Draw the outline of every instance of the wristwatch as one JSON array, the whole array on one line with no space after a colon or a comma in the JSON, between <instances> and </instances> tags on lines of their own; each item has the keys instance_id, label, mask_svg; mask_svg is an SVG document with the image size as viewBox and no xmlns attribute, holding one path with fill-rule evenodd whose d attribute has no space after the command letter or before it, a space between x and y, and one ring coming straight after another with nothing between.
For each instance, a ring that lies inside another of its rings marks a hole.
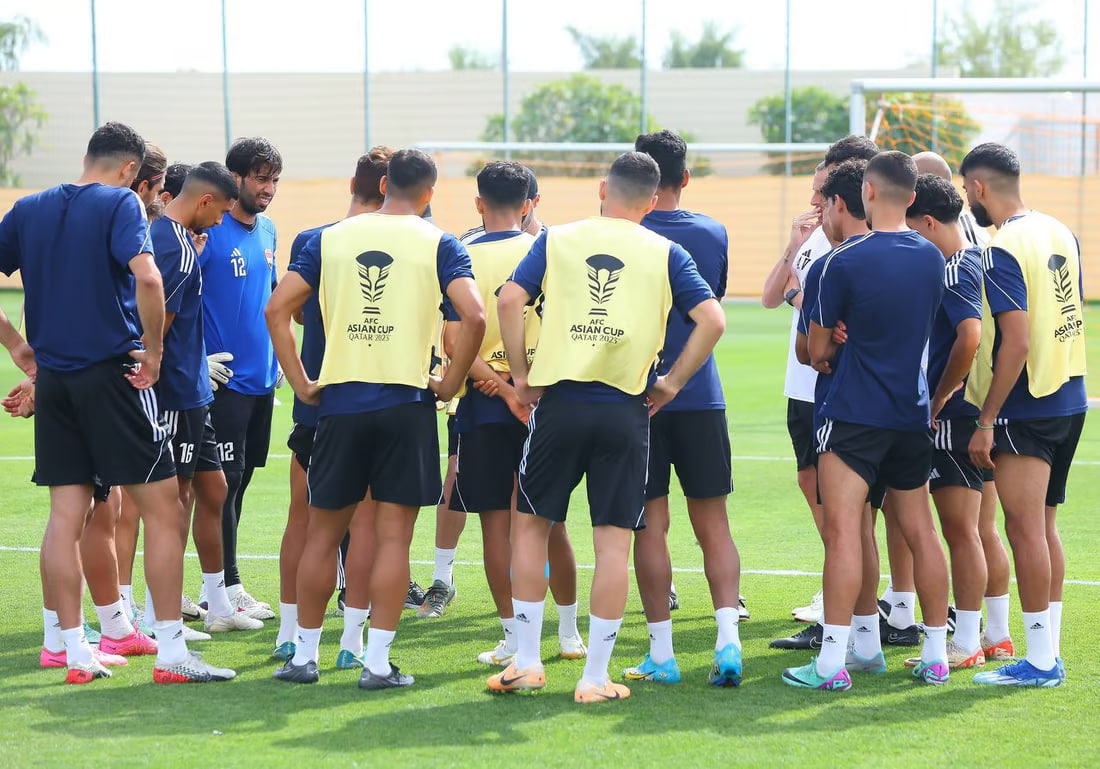
<instances>
[{"instance_id":1,"label":"wristwatch","mask_svg":"<svg viewBox=\"0 0 1100 769\"><path fill-rule=\"evenodd\" d=\"M802 293L802 289L798 288L792 288L784 294L784 299L787 304L793 307L793 301L796 296Z\"/></svg>"}]
</instances>

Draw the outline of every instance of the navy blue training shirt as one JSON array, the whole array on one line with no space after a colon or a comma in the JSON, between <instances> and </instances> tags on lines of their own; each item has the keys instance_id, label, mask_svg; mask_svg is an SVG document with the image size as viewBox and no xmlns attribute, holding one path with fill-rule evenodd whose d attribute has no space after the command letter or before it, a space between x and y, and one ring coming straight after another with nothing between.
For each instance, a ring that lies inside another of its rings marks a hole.
<instances>
[{"instance_id":1,"label":"navy blue training shirt","mask_svg":"<svg viewBox=\"0 0 1100 769\"><path fill-rule=\"evenodd\" d=\"M685 317L700 303L714 297L712 290L703 279L690 255L679 244L671 243L669 251L668 270L674 309ZM542 286L546 270L546 256L547 232L544 231L535 241L527 255L519 264L510 279L522 287L531 298L531 303L535 304L543 293ZM548 390L567 398L590 402L616 402L644 398L646 393L631 395L601 382L578 382L565 380L552 385ZM648 388L656 381L657 374L656 367L649 374Z\"/></svg>"},{"instance_id":2,"label":"navy blue training shirt","mask_svg":"<svg viewBox=\"0 0 1100 769\"><path fill-rule=\"evenodd\" d=\"M874 231L846 242L824 259L818 299L813 321L825 328L834 328L838 319L846 322L848 337L821 409L822 416L837 421L903 431L921 431L930 428L929 392L923 362L924 354L944 292L945 261L939 249L913 230L898 232Z\"/></svg>"},{"instance_id":3,"label":"navy blue training shirt","mask_svg":"<svg viewBox=\"0 0 1100 769\"><path fill-rule=\"evenodd\" d=\"M803 300L798 318L798 332L808 336L810 324L817 307L821 277L828 254L812 263L805 276L803 284ZM824 400L832 381L834 375L818 372L815 382L814 401L814 427L815 433L821 425L821 410ZM844 344L838 348L836 356L831 363L831 368L834 372L844 351Z\"/></svg>"},{"instance_id":4,"label":"navy blue training shirt","mask_svg":"<svg viewBox=\"0 0 1100 769\"><path fill-rule=\"evenodd\" d=\"M277 363L263 313L276 281L275 251L277 243L275 227L270 218L260 214L251 228L227 214L220 225L210 229L208 241L200 257L204 288L203 300L205 341L208 354L228 352L235 356L229 364L234 374L226 387L246 395L263 395L273 391L277 376Z\"/></svg>"},{"instance_id":5,"label":"navy blue training shirt","mask_svg":"<svg viewBox=\"0 0 1100 769\"><path fill-rule=\"evenodd\" d=\"M130 261L142 253L152 253L144 207L133 190L94 183L85 185L65 184L20 199L0 223L0 271L9 276L19 270L23 281L27 338L41 367L58 371L76 371L142 348Z\"/></svg>"},{"instance_id":6,"label":"navy blue training shirt","mask_svg":"<svg viewBox=\"0 0 1100 769\"><path fill-rule=\"evenodd\" d=\"M413 402L435 403L434 395L429 388L422 389L405 385L358 382L346 382L327 386L322 389L318 417L340 414L365 413ZM444 316L452 314L445 290L452 280L465 277L473 278L472 265L468 254L456 237L445 233L441 238L437 251L437 272ZM315 293L319 290L322 266L321 257L321 234L317 233L309 240L289 269L298 273L313 289Z\"/></svg>"},{"instance_id":7,"label":"navy blue training shirt","mask_svg":"<svg viewBox=\"0 0 1100 769\"><path fill-rule=\"evenodd\" d=\"M310 380L316 380L319 376L325 349L325 340L322 316L317 292L315 291L307 299L302 308L302 332L300 357L307 376ZM292 416L294 424L316 428L318 417L318 407L303 403L295 395ZM298 233L293 242L290 253L290 265L295 264L308 242L333 224L330 223Z\"/></svg>"},{"instance_id":8,"label":"navy blue training shirt","mask_svg":"<svg viewBox=\"0 0 1100 769\"><path fill-rule=\"evenodd\" d=\"M970 247L956 253L946 262L944 283L945 291L942 303L935 319L929 344L928 377L930 394L934 394L945 371L951 351L957 339L957 326L966 319L980 319L982 310L980 249ZM955 392L944 406L939 415L938 419L976 418L980 410L964 399L965 386Z\"/></svg>"},{"instance_id":9,"label":"navy blue training shirt","mask_svg":"<svg viewBox=\"0 0 1100 769\"><path fill-rule=\"evenodd\" d=\"M700 274L718 299L725 296L728 273L728 236L724 225L705 215L680 209L673 211L653 211L642 220L642 225L682 246L692 258ZM710 410L725 409L724 392L713 352L672 401L664 407L665 411ZM687 317L679 313L670 313L666 330L664 346L659 358L657 374L666 375L679 356L695 324Z\"/></svg>"},{"instance_id":10,"label":"navy blue training shirt","mask_svg":"<svg viewBox=\"0 0 1100 769\"><path fill-rule=\"evenodd\" d=\"M161 374L156 386L159 404L162 409L175 411L198 408L212 402L213 398L204 346L202 299L202 277L191 235L182 225L163 215L150 225L150 235L154 248L156 262L163 279L167 313L175 315L165 335Z\"/></svg>"}]
</instances>

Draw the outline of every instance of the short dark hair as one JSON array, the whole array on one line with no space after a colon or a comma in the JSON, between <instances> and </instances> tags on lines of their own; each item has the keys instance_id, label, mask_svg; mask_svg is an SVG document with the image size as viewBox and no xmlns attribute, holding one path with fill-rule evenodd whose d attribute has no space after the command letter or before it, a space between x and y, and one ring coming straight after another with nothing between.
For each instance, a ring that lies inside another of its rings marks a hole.
<instances>
[{"instance_id":1,"label":"short dark hair","mask_svg":"<svg viewBox=\"0 0 1100 769\"><path fill-rule=\"evenodd\" d=\"M372 202L380 202L384 199L380 189L381 179L386 176L389 164L394 152L392 148L382 145L373 147L365 154L359 157L353 181L353 195L359 200L367 203Z\"/></svg>"},{"instance_id":2,"label":"short dark hair","mask_svg":"<svg viewBox=\"0 0 1100 769\"><path fill-rule=\"evenodd\" d=\"M266 167L270 167L272 173L276 174L280 173L283 167L282 156L272 143L262 136L237 139L230 148L226 156L225 165L231 172L245 178L251 173L258 173Z\"/></svg>"},{"instance_id":3,"label":"short dark hair","mask_svg":"<svg viewBox=\"0 0 1100 769\"><path fill-rule=\"evenodd\" d=\"M861 135L851 134L833 143L827 151L824 160L826 166L838 164L851 159L860 159L869 160L881 152L880 148L870 138Z\"/></svg>"},{"instance_id":4,"label":"short dark hair","mask_svg":"<svg viewBox=\"0 0 1100 769\"><path fill-rule=\"evenodd\" d=\"M143 138L131 127L119 122L111 121L96 129L88 142L86 154L91 159L112 159L120 161L133 158L137 160L139 164L145 160L146 144Z\"/></svg>"},{"instance_id":5,"label":"short dark hair","mask_svg":"<svg viewBox=\"0 0 1100 769\"><path fill-rule=\"evenodd\" d=\"M168 164L166 156L159 146L151 142L145 141L145 154L137 176L132 186L134 189L141 181L149 181L160 175L164 175Z\"/></svg>"},{"instance_id":6,"label":"short dark hair","mask_svg":"<svg viewBox=\"0 0 1100 769\"><path fill-rule=\"evenodd\" d=\"M212 188L223 198L227 200L236 200L239 196L239 187L233 175L226 166L216 161L206 161L191 167L187 174L183 189L188 189L197 184L202 184Z\"/></svg>"},{"instance_id":7,"label":"short dark hair","mask_svg":"<svg viewBox=\"0 0 1100 769\"><path fill-rule=\"evenodd\" d=\"M528 180L527 199L532 200L539 194L538 182L535 173L531 168L524 166L524 168L528 176Z\"/></svg>"},{"instance_id":8,"label":"short dark hair","mask_svg":"<svg viewBox=\"0 0 1100 769\"><path fill-rule=\"evenodd\" d=\"M834 166L829 172L821 188L821 194L827 199L837 197L844 201L850 214L857 219L865 219L865 212L862 199L863 178L868 161L863 159L851 159Z\"/></svg>"},{"instance_id":9,"label":"short dark hair","mask_svg":"<svg viewBox=\"0 0 1100 769\"><path fill-rule=\"evenodd\" d=\"M963 208L963 200L954 185L936 174L926 173L919 176L916 183L915 198L905 214L909 218L917 218L929 215L939 222L949 224L957 221Z\"/></svg>"},{"instance_id":10,"label":"short dark hair","mask_svg":"<svg viewBox=\"0 0 1100 769\"><path fill-rule=\"evenodd\" d=\"M491 161L485 165L476 177L479 197L492 208L521 209L528 199L529 178L527 169L516 161Z\"/></svg>"},{"instance_id":11,"label":"short dark hair","mask_svg":"<svg viewBox=\"0 0 1100 769\"><path fill-rule=\"evenodd\" d=\"M974 147L964 158L959 169L960 175L965 176L971 171L979 169L986 169L1013 178L1020 178L1020 165L1018 156L1014 151L1005 145L993 142L987 142Z\"/></svg>"},{"instance_id":12,"label":"short dark hair","mask_svg":"<svg viewBox=\"0 0 1100 769\"><path fill-rule=\"evenodd\" d=\"M607 177L608 183L620 198L629 201L649 200L655 192L660 180L660 170L654 158L645 153L633 151L621 154L611 165Z\"/></svg>"},{"instance_id":13,"label":"short dark hair","mask_svg":"<svg viewBox=\"0 0 1100 769\"><path fill-rule=\"evenodd\" d=\"M650 155L656 161L660 171L659 187L680 189L686 169L687 144L683 138L674 132L665 129L654 133L639 135L634 142L635 150Z\"/></svg>"},{"instance_id":14,"label":"short dark hair","mask_svg":"<svg viewBox=\"0 0 1100 769\"><path fill-rule=\"evenodd\" d=\"M904 202L908 204L908 198L914 191L918 175L914 161L908 154L898 151L885 151L877 154L868 161L864 176L872 176L884 183L884 192L891 198L896 198L899 202L904 197Z\"/></svg>"},{"instance_id":15,"label":"short dark hair","mask_svg":"<svg viewBox=\"0 0 1100 769\"><path fill-rule=\"evenodd\" d=\"M387 189L397 193L397 197L417 195L435 184L438 174L436 166L432 158L421 150L413 149L403 149L394 153L389 162L387 173Z\"/></svg>"},{"instance_id":16,"label":"short dark hair","mask_svg":"<svg viewBox=\"0 0 1100 769\"><path fill-rule=\"evenodd\" d=\"M185 180L192 167L191 165L182 163L175 163L168 166L165 172L164 191L174 198L180 194Z\"/></svg>"}]
</instances>

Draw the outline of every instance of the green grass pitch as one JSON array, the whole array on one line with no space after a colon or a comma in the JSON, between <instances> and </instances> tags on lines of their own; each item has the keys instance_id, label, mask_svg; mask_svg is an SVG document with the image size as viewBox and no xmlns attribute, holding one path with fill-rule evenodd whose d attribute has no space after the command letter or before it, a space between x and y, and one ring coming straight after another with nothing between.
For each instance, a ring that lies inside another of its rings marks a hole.
<instances>
[{"instance_id":1,"label":"green grass pitch","mask_svg":"<svg viewBox=\"0 0 1100 769\"><path fill-rule=\"evenodd\" d=\"M111 679L83 687L65 687L61 671L37 668L41 621L36 551L46 521L48 494L31 486L32 424L4 418L0 425L0 578L0 743L11 766L472 766L492 764L662 766L815 764L853 766L943 763L993 766L1091 763L1100 741L1100 666L1090 646L1100 597L1100 518L1100 421L1089 419L1059 520L1068 556L1068 578L1082 584L1067 586L1063 651L1070 678L1060 689L1019 691L979 688L962 672L941 689L916 685L901 664L909 649L887 649L889 672L882 676L855 675L855 689L840 695L789 689L778 680L783 667L806 662L808 654L768 650L767 641L799 629L787 613L815 592L818 578L767 573L782 570L820 571L823 552L794 479L781 392L790 313L739 302L727 305L728 328L717 352L728 400L736 489L728 507L745 570L742 585L753 618L742 626L746 677L741 689L714 690L705 683L714 643L713 614L682 498L673 498L672 554L683 608L673 614L675 645L685 681L676 687L634 684L629 702L581 708L570 697L584 663L556 660L555 611L548 607L545 640L548 688L536 697L494 697L485 692L485 678L493 671L476 663L476 654L494 647L500 633L480 565L480 528L470 520L459 548L458 598L441 621L419 621L406 611L393 650L393 660L418 678L412 690L369 694L356 690L356 673L334 669L342 620L329 616L322 644L322 680L317 686L290 686L271 680L276 625L195 645L216 663L237 668L238 680L209 686L154 686L150 658L138 658ZM286 434L290 425L290 391L283 388L276 414L271 460L249 489L241 531L242 572L253 595L277 602L277 553L288 501ZM586 634L592 546L582 493L575 494L569 525L581 567L581 629ZM649 648L637 593L631 595L611 670L637 663ZM435 511L425 508L415 535L413 576L425 585L431 574ZM187 590L195 596L199 585L198 562L187 558ZM6 389L17 380L14 368L3 355L0 384ZM18 293L0 296L7 314L18 313ZM1015 591L1013 636L1023 642ZM1094 367L1100 359L1099 333L1089 348ZM1095 328L1100 312L1090 307L1089 318Z\"/></svg>"}]
</instances>

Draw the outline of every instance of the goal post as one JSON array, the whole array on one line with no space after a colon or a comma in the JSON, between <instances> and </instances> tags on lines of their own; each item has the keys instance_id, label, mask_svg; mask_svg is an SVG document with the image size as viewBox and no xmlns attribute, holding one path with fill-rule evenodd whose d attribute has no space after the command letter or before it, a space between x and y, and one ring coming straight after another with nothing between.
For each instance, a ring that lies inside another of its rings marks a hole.
<instances>
[{"instance_id":1,"label":"goal post","mask_svg":"<svg viewBox=\"0 0 1100 769\"><path fill-rule=\"evenodd\" d=\"M1093 93L1100 92L1100 79L1061 80L1038 78L884 78L880 79L858 79L852 81L849 110L850 133L865 134L867 129L867 95L878 93Z\"/></svg>"}]
</instances>

